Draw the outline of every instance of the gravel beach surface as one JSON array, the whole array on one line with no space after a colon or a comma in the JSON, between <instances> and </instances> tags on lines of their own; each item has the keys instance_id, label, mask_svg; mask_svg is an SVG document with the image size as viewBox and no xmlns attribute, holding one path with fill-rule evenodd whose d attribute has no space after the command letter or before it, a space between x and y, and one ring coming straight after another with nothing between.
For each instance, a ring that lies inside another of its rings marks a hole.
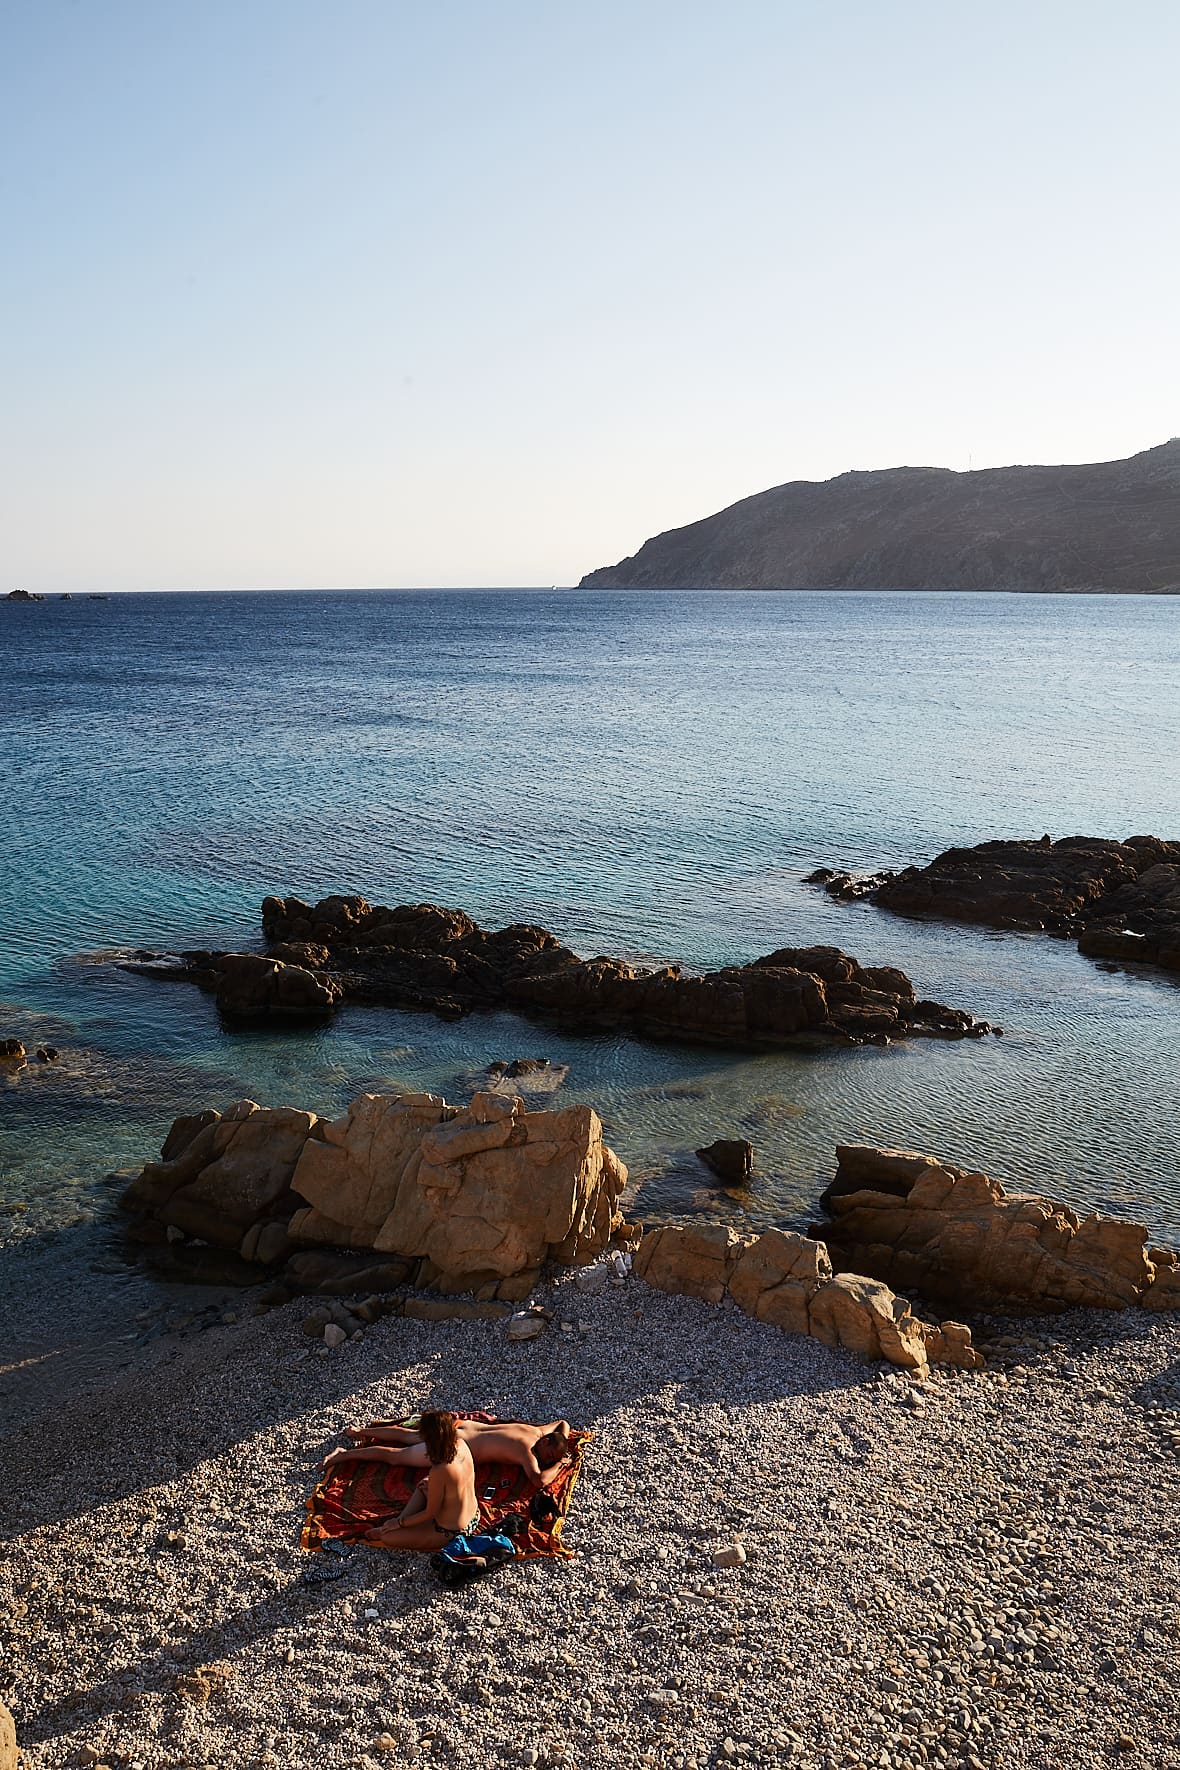
<instances>
[{"instance_id":1,"label":"gravel beach surface","mask_svg":"<svg viewBox=\"0 0 1180 1770\"><path fill-rule=\"evenodd\" d=\"M510 1344L503 1323L422 1323L391 1316L331 1353L302 1335L303 1303L252 1316L251 1298L181 1305L142 1278L125 1278L131 1335L105 1363L23 1365L1 1451L0 1680L30 1766L380 1767L386 1765L716 1765L1041 1767L1180 1766L1180 1321L1134 1313L980 1325L994 1345L987 1372L938 1374L925 1384L754 1322L733 1308L662 1296L632 1279L589 1296L568 1276L536 1293L555 1320L540 1340ZM297 1538L318 1463L344 1425L429 1404L475 1407L538 1420L562 1416L595 1432L565 1532L573 1560L520 1565L456 1594L438 1587L424 1560L362 1548L305 1556ZM34 1256L12 1262L11 1321L70 1311L69 1288L48 1301ZM111 1275L80 1285L82 1315Z\"/></svg>"}]
</instances>

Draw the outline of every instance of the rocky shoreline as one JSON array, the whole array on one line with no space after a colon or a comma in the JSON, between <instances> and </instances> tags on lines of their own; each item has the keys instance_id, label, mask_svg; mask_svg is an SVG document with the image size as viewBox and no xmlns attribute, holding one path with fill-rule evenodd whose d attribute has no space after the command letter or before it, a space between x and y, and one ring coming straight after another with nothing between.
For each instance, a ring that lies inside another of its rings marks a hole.
<instances>
[{"instance_id":1,"label":"rocky shoreline","mask_svg":"<svg viewBox=\"0 0 1180 1770\"><path fill-rule=\"evenodd\" d=\"M424 904L386 909L358 896L333 896L315 903L271 896L261 905L266 954L204 951L170 955L143 953L122 963L147 977L192 982L213 993L221 1014L230 1022L302 1022L330 1017L346 1002L426 1010L452 1020L475 1011L503 1008L581 1031L621 1030L637 1037L758 1050L819 1038L854 1044L920 1036L952 1039L985 1037L993 1029L964 1010L919 997L908 976L893 966L868 967L834 947L780 948L751 963L693 976L676 964L646 970L614 958L581 959L545 929L519 923L498 931L485 931L462 911Z\"/></svg>"},{"instance_id":2,"label":"rocky shoreline","mask_svg":"<svg viewBox=\"0 0 1180 1770\"><path fill-rule=\"evenodd\" d=\"M352 1312L315 1318L312 1332L343 1336L382 1313L418 1311L417 1300L387 1301L401 1287L475 1298L475 1312L491 1319L529 1296L553 1267L579 1267L581 1284L603 1286L620 1260L660 1290L717 1302L727 1296L759 1320L913 1370L944 1363L974 1369L980 1360L960 1320L924 1321L892 1285L930 1301L1044 1314L1072 1307L1180 1309L1180 1258L1151 1245L1144 1227L1091 1212L1085 1219L1054 1199L1007 1192L999 1182L928 1155L862 1145L839 1148L837 1175L822 1196L831 1219L805 1235L775 1227L755 1236L721 1224L628 1224L620 1208L628 1170L603 1140L601 1120L588 1106L529 1111L521 1097L485 1092L458 1108L431 1094L366 1094L333 1122L293 1107L265 1108L249 1100L176 1120L157 1161L147 1163L122 1194L136 1243L183 1271L209 1265L222 1276L270 1277L269 1303L312 1290L339 1297L374 1292ZM523 1313L510 1329L523 1339L543 1329Z\"/></svg>"},{"instance_id":3,"label":"rocky shoreline","mask_svg":"<svg viewBox=\"0 0 1180 1770\"><path fill-rule=\"evenodd\" d=\"M1151 965L1169 971L1180 971L1180 842L1139 835L1122 840L1074 835L1054 842L1046 835L1039 840L989 841L973 847L948 849L925 866L863 875L819 867L806 880L841 901L869 901L898 914L986 925L994 928L1044 931L1076 940L1080 952L1094 958Z\"/></svg>"},{"instance_id":4,"label":"rocky shoreline","mask_svg":"<svg viewBox=\"0 0 1180 1770\"><path fill-rule=\"evenodd\" d=\"M1180 1770L1172 1657L1180 1640L1180 1537L1165 1508L1180 1483L1180 1263L1138 1227L1026 1196L928 1154L847 1145L811 1234L624 1221L626 1172L590 1107L528 1110L505 1063L466 1107L425 1095L363 1095L338 1119L247 1102L178 1119L157 1160L129 1178L124 1200L136 1248L183 1271L236 1277L240 1301L193 1307L195 1329L130 1334L87 1391L48 1350L17 1355L46 1372L0 1439L0 1695L15 1713L26 1765L124 1770L374 1770L388 1762L574 1770L581 1763L703 1770L784 1760L805 1770L1046 1770L1121 1762ZM587 1423L597 1434L569 1528L572 1564L511 1569L473 1601L438 1591L425 1568L358 1548L305 1564L295 1545L316 1462L345 1423L430 1402ZM248 968L186 961L175 973L219 991L261 977L265 1018L300 971L340 1002L433 963L419 936L399 950L381 919L458 913L377 911L351 898L338 941L274 941ZM834 948L786 949L748 968L817 981L826 1018L809 1032L849 1040L899 1036L909 996ZM10 1320L45 1315L55 1251L11 1255ZM515 929L491 936L470 925L440 943L452 979ZM892 1287L953 1305L961 1320L925 1321ZM597 965L557 949L562 987ZM764 979L740 990L745 1041ZM373 915L371 974L354 921ZM699 1002L668 1036L697 1037ZM1083 1742L1075 1729L1079 1687L1091 1718Z\"/></svg>"}]
</instances>

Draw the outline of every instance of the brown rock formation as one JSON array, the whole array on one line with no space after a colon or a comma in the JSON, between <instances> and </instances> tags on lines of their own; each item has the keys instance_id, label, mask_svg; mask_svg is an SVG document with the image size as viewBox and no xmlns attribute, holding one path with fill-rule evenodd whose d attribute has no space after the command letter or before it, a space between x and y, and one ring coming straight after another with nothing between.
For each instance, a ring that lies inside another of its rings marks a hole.
<instances>
[{"instance_id":1,"label":"brown rock formation","mask_svg":"<svg viewBox=\"0 0 1180 1770\"><path fill-rule=\"evenodd\" d=\"M336 1122L291 1108L263 1108L249 1101L175 1121L158 1162L148 1163L123 1196L125 1209L264 1265L285 1259L284 1276L293 1288L351 1292L412 1282L454 1292L490 1287L511 1298L526 1294L546 1259L574 1265L594 1259L620 1221L617 1206L627 1171L602 1141L601 1122L587 1106L529 1113L520 1100L480 1093L462 1110L428 1094L363 1096Z\"/></svg>"},{"instance_id":2,"label":"brown rock formation","mask_svg":"<svg viewBox=\"0 0 1180 1770\"><path fill-rule=\"evenodd\" d=\"M875 1279L848 1272L835 1274L824 1242L774 1228L755 1238L718 1225L665 1226L645 1234L635 1258L634 1272L657 1289L718 1302L728 1293L748 1315L791 1331L919 1372L933 1362L976 1368L983 1362L972 1346L970 1332L964 1325L948 1321L936 1327L916 1319L908 1303Z\"/></svg>"},{"instance_id":3,"label":"brown rock formation","mask_svg":"<svg viewBox=\"0 0 1180 1770\"><path fill-rule=\"evenodd\" d=\"M753 1171L754 1151L752 1144L745 1139L718 1139L709 1145L696 1150L697 1157L727 1186L742 1187L748 1185Z\"/></svg>"},{"instance_id":4,"label":"brown rock formation","mask_svg":"<svg viewBox=\"0 0 1180 1770\"><path fill-rule=\"evenodd\" d=\"M634 556L582 578L583 588L952 590L1180 592L1180 438L1125 459L1097 464L999 467L965 473L920 466L844 474L824 482L793 482L756 494L699 521L649 539Z\"/></svg>"},{"instance_id":5,"label":"brown rock formation","mask_svg":"<svg viewBox=\"0 0 1180 1770\"><path fill-rule=\"evenodd\" d=\"M994 841L946 851L926 866L860 877L821 867L808 880L845 902L866 897L895 913L981 924L999 928L1040 929L1078 937L1079 950L1090 956L1142 962L1180 971L1180 843L1147 836L1116 839L1076 836L1054 841Z\"/></svg>"},{"instance_id":6,"label":"brown rock formation","mask_svg":"<svg viewBox=\"0 0 1180 1770\"><path fill-rule=\"evenodd\" d=\"M864 1146L838 1148L838 1173L822 1199L833 1220L812 1231L823 1236L836 1264L931 1298L970 1308L984 1307L1024 1313L1051 1313L1072 1307L1124 1308L1132 1303L1164 1310L1180 1304L1180 1268L1173 1253L1148 1247L1144 1227L1094 1213L1081 1216L1064 1205L1035 1195L1013 1194L983 1173L965 1170L929 1155Z\"/></svg>"},{"instance_id":7,"label":"brown rock formation","mask_svg":"<svg viewBox=\"0 0 1180 1770\"><path fill-rule=\"evenodd\" d=\"M249 1021L268 1020L306 1020L330 1016L340 1002L343 992L336 980L301 963L291 963L275 955L231 954L220 954L212 968L212 986L220 1012L228 1019Z\"/></svg>"},{"instance_id":8,"label":"brown rock formation","mask_svg":"<svg viewBox=\"0 0 1180 1770\"><path fill-rule=\"evenodd\" d=\"M544 929L519 924L490 933L461 912L425 905L387 909L357 897L331 897L314 904L270 897L263 904L263 930L272 950L267 957L197 952L180 964L138 960L131 967L154 977L189 977L214 991L223 1010L236 1018L326 1012L343 1000L431 1010L450 1019L472 1010L505 1007L579 1028L625 1029L639 1036L751 1048L772 1048L807 1036L857 1042L923 1035L956 1038L985 1035L989 1028L964 1011L917 998L909 978L893 967L866 967L834 947L781 948L749 964L699 976L685 975L677 964L646 971L612 958L580 959Z\"/></svg>"},{"instance_id":9,"label":"brown rock formation","mask_svg":"<svg viewBox=\"0 0 1180 1770\"><path fill-rule=\"evenodd\" d=\"M1136 877L1121 884L1097 903L1078 941L1079 950L1088 956L1149 963L1171 971L1180 971L1180 843L1166 843L1167 857L1152 860Z\"/></svg>"},{"instance_id":10,"label":"brown rock formation","mask_svg":"<svg viewBox=\"0 0 1180 1770\"><path fill-rule=\"evenodd\" d=\"M1162 867L1164 875L1180 863L1180 844L1142 836L1121 840L1075 836L1055 841L995 841L946 851L924 868L908 868L884 882L875 893L875 901L900 913L935 916L993 926L1073 931L1093 920L1148 899L1135 890L1126 897L1116 895L1136 886L1142 874Z\"/></svg>"}]
</instances>

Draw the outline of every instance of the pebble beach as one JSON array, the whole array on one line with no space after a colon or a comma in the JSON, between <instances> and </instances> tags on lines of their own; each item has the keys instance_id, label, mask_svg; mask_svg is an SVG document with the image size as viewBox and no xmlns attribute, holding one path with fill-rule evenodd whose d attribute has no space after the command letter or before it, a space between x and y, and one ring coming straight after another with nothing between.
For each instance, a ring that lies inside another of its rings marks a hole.
<instances>
[{"instance_id":1,"label":"pebble beach","mask_svg":"<svg viewBox=\"0 0 1180 1770\"><path fill-rule=\"evenodd\" d=\"M753 1321L733 1308L666 1296L631 1278L590 1296L567 1274L535 1295L554 1317L541 1339L513 1345L502 1323L382 1319L333 1352L305 1337L301 1302L254 1315L251 1293L166 1292L129 1268L114 1282L87 1237L8 1253L6 1342L22 1349L4 1381L0 1667L28 1767L92 1765L148 1770L376 1770L383 1765L796 1765L805 1770L946 1765L975 1770L1084 1770L1101 1764L1180 1768L1180 1321L1136 1312L973 1324L990 1355L983 1373L937 1372L922 1382ZM297 1539L320 1459L347 1424L430 1404L541 1419L563 1416L595 1433L564 1532L571 1559L522 1564L456 1594L437 1586L424 1560L359 1547L307 1556ZM47 1289L48 1261L74 1297L72 1348L60 1347L61 1300Z\"/></svg>"}]
</instances>

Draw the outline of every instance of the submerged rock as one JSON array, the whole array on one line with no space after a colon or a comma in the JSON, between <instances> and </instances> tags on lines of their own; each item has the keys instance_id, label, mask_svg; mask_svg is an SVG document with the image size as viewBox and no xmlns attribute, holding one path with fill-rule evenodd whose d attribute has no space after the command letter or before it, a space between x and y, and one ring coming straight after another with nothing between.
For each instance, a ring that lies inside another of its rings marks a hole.
<instances>
[{"instance_id":1,"label":"submerged rock","mask_svg":"<svg viewBox=\"0 0 1180 1770\"><path fill-rule=\"evenodd\" d=\"M488 1091L509 1096L519 1092L525 1094L554 1094L562 1087L569 1074L569 1065L555 1064L546 1058L524 1058L505 1062L501 1060L489 1064L482 1079L482 1086Z\"/></svg>"}]
</instances>

